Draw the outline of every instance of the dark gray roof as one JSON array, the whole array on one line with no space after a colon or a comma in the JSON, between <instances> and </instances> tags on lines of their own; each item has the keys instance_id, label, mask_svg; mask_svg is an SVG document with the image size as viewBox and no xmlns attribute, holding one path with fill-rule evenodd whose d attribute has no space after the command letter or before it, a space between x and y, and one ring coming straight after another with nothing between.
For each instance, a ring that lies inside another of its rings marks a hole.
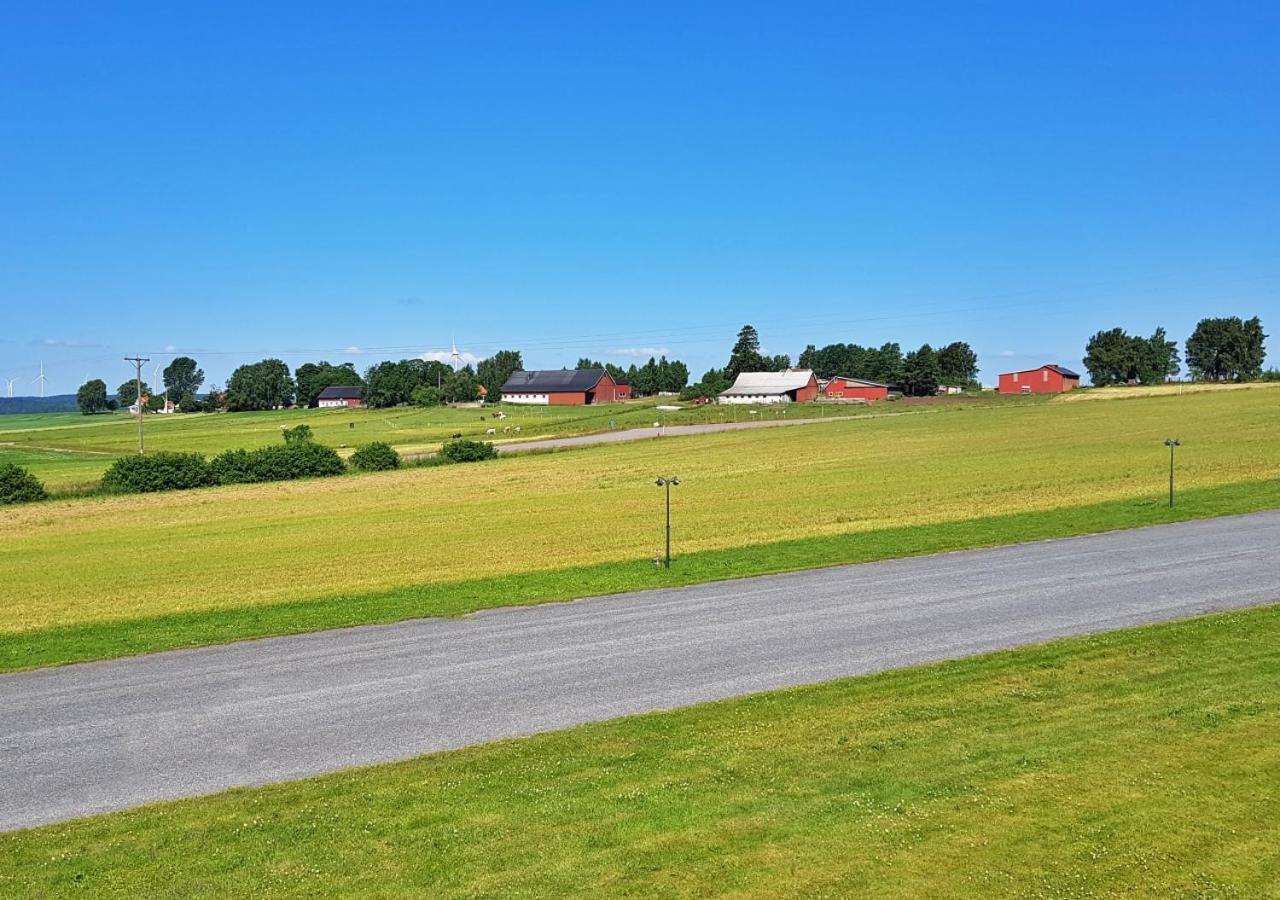
<instances>
[{"instance_id":1,"label":"dark gray roof","mask_svg":"<svg viewBox=\"0 0 1280 900\"><path fill-rule=\"evenodd\" d=\"M603 368L573 370L516 370L503 385L501 391L505 393L584 392L592 389L607 373Z\"/></svg>"},{"instance_id":2,"label":"dark gray roof","mask_svg":"<svg viewBox=\"0 0 1280 900\"><path fill-rule=\"evenodd\" d=\"M821 385L828 384L837 379L844 380L846 383L870 387L889 387L884 383L875 382L869 380L837 375L827 379L820 380Z\"/></svg>"},{"instance_id":3,"label":"dark gray roof","mask_svg":"<svg viewBox=\"0 0 1280 900\"><path fill-rule=\"evenodd\" d=\"M362 387L358 386L331 386L323 389L319 395L318 399L362 399Z\"/></svg>"},{"instance_id":4,"label":"dark gray roof","mask_svg":"<svg viewBox=\"0 0 1280 900\"><path fill-rule=\"evenodd\" d=\"M1056 372L1061 375L1068 378L1080 379L1082 377L1077 373L1064 367L1054 364L1047 364L1042 366L1025 370L1019 370L1016 372L999 373L1005 375L1020 374L1023 372L1034 372L1046 368Z\"/></svg>"}]
</instances>

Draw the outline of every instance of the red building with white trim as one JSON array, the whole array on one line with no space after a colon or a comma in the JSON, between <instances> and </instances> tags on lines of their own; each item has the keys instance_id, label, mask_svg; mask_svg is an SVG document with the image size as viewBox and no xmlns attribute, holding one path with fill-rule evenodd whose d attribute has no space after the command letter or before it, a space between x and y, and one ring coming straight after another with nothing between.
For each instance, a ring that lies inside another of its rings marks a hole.
<instances>
[{"instance_id":1,"label":"red building with white trim","mask_svg":"<svg viewBox=\"0 0 1280 900\"><path fill-rule=\"evenodd\" d=\"M589 405L618 402L631 399L631 386L627 383L618 383L606 369L515 371L501 388L502 402L531 405Z\"/></svg>"},{"instance_id":2,"label":"red building with white trim","mask_svg":"<svg viewBox=\"0 0 1280 900\"><path fill-rule=\"evenodd\" d=\"M1002 394L1023 394L1060 393L1079 388L1081 375L1065 368L1054 364L1047 364L1037 368L1007 373L999 374L998 391Z\"/></svg>"},{"instance_id":3,"label":"red building with white trim","mask_svg":"<svg viewBox=\"0 0 1280 900\"><path fill-rule=\"evenodd\" d=\"M851 378L844 376L836 376L819 382L820 393L822 397L835 400L856 400L871 401L887 399L888 385L860 379Z\"/></svg>"},{"instance_id":4,"label":"red building with white trim","mask_svg":"<svg viewBox=\"0 0 1280 900\"><path fill-rule=\"evenodd\" d=\"M357 408L363 406L361 386L331 386L323 389L318 396L317 404L318 408Z\"/></svg>"}]
</instances>

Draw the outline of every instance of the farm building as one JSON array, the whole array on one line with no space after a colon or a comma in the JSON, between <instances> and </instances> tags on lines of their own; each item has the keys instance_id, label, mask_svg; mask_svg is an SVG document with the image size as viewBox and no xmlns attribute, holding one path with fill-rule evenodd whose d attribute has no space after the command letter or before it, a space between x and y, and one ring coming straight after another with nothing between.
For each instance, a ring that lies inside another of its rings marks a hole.
<instances>
[{"instance_id":1,"label":"farm building","mask_svg":"<svg viewBox=\"0 0 1280 900\"><path fill-rule=\"evenodd\" d=\"M534 405L589 405L622 401L631 399L630 384L618 383L606 369L592 369L515 371L501 388L502 400L510 403Z\"/></svg>"},{"instance_id":2,"label":"farm building","mask_svg":"<svg viewBox=\"0 0 1280 900\"><path fill-rule=\"evenodd\" d=\"M832 378L819 381L819 390L821 395L827 399L842 400L861 400L865 401L882 400L886 398L888 393L888 385L870 381L842 376L836 376Z\"/></svg>"},{"instance_id":3,"label":"farm building","mask_svg":"<svg viewBox=\"0 0 1280 900\"><path fill-rule=\"evenodd\" d=\"M1055 364L1047 364L1034 369L999 374L998 393L1005 394L1060 393L1080 387L1080 374Z\"/></svg>"},{"instance_id":4,"label":"farm building","mask_svg":"<svg viewBox=\"0 0 1280 900\"><path fill-rule=\"evenodd\" d=\"M812 401L817 398L819 390L817 379L813 371L808 369L789 369L779 372L744 372L739 374L732 387L718 395L721 404L775 404Z\"/></svg>"},{"instance_id":5,"label":"farm building","mask_svg":"<svg viewBox=\"0 0 1280 900\"><path fill-rule=\"evenodd\" d=\"M331 386L323 389L318 398L318 407L323 408L341 408L345 407L352 408L363 406L361 386Z\"/></svg>"}]
</instances>

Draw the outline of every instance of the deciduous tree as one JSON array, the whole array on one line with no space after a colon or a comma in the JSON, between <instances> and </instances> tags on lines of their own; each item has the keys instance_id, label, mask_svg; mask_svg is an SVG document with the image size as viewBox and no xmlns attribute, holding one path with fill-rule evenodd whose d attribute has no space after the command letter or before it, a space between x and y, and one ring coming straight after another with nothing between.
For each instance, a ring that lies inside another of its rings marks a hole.
<instances>
[{"instance_id":1,"label":"deciduous tree","mask_svg":"<svg viewBox=\"0 0 1280 900\"><path fill-rule=\"evenodd\" d=\"M108 401L106 385L102 379L92 379L81 386L77 392L77 405L83 415L90 415L106 411L108 407Z\"/></svg>"}]
</instances>

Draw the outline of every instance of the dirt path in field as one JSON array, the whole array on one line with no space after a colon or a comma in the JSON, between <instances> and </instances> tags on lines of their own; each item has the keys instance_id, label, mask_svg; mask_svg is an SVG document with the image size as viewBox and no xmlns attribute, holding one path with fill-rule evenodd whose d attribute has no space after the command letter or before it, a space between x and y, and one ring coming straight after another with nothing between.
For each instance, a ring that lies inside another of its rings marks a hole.
<instances>
[{"instance_id":1,"label":"dirt path in field","mask_svg":"<svg viewBox=\"0 0 1280 900\"><path fill-rule=\"evenodd\" d=\"M914 414L909 411L855 416L836 416L821 418L771 419L756 421L678 425L627 429L572 436L538 439L495 444L500 454L513 454L536 451L573 448L660 438L775 427L809 425ZM404 454L406 461L436 456L436 452Z\"/></svg>"}]
</instances>

